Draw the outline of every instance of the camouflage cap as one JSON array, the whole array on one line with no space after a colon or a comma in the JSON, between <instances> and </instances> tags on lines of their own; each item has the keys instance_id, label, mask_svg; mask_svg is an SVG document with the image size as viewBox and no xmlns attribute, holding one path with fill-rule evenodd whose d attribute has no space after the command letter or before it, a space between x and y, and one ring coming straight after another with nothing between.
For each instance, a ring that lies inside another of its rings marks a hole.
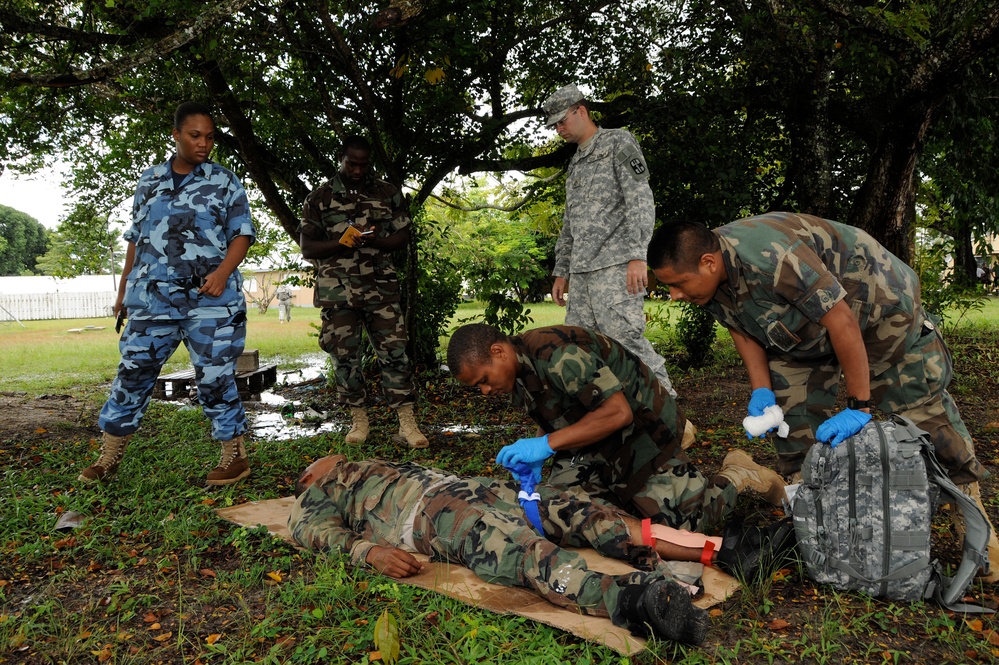
<instances>
[{"instance_id":1,"label":"camouflage cap","mask_svg":"<svg viewBox=\"0 0 999 665\"><path fill-rule=\"evenodd\" d=\"M584 95L580 91L575 84L569 84L557 90L544 101L543 105L543 109L547 116L545 122L546 127L551 127L563 119L570 108L584 99Z\"/></svg>"}]
</instances>

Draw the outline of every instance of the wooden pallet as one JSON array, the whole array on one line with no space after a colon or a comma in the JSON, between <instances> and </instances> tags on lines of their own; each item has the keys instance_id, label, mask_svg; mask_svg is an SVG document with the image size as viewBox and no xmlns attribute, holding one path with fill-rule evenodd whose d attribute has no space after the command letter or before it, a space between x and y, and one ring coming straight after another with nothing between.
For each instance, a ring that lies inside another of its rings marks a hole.
<instances>
[{"instance_id":1,"label":"wooden pallet","mask_svg":"<svg viewBox=\"0 0 999 665\"><path fill-rule=\"evenodd\" d=\"M159 399L180 399L187 398L194 388L195 371L191 369L164 375L157 378L152 397ZM241 399L248 399L274 384L276 380L277 363L262 366L257 369L248 371L237 371L235 376L238 389Z\"/></svg>"}]
</instances>

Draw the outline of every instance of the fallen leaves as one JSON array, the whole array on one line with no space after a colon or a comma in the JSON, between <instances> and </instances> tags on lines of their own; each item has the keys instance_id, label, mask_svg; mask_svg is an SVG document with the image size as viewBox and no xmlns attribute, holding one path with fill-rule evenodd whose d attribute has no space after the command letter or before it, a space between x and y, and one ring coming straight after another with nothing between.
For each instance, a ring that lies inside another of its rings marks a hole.
<instances>
[{"instance_id":1,"label":"fallen leaves","mask_svg":"<svg viewBox=\"0 0 999 665\"><path fill-rule=\"evenodd\" d=\"M775 619L769 623L768 626L770 630L779 631L788 628L791 624L787 621L783 619Z\"/></svg>"},{"instance_id":2,"label":"fallen leaves","mask_svg":"<svg viewBox=\"0 0 999 665\"><path fill-rule=\"evenodd\" d=\"M391 665L398 660L400 653L399 627L396 618L386 608L376 622L374 632L374 643L377 651L369 654L369 660L382 659L387 665Z\"/></svg>"}]
</instances>

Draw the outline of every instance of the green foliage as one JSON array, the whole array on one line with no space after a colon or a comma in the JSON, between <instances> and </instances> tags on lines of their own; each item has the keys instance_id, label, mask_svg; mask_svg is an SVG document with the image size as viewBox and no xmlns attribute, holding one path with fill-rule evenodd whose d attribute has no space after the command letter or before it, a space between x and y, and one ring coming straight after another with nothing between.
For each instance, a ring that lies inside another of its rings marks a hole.
<instances>
[{"instance_id":1,"label":"green foliage","mask_svg":"<svg viewBox=\"0 0 999 665\"><path fill-rule=\"evenodd\" d=\"M48 245L47 233L44 227L32 217L13 208L0 205L0 275L22 275L37 274L36 266L38 258L46 252Z\"/></svg>"},{"instance_id":2,"label":"green foliage","mask_svg":"<svg viewBox=\"0 0 999 665\"><path fill-rule=\"evenodd\" d=\"M386 608L376 622L374 633L374 645L380 651L382 659L387 665L392 665L399 660L400 645L399 626L395 616Z\"/></svg>"},{"instance_id":3,"label":"green foliage","mask_svg":"<svg viewBox=\"0 0 999 665\"><path fill-rule=\"evenodd\" d=\"M919 277L922 303L927 312L937 320L951 326L965 318L970 312L983 310L986 298L981 286L969 286L962 281L954 278L952 244L927 232L925 242L918 243L914 257L913 266Z\"/></svg>"},{"instance_id":4,"label":"green foliage","mask_svg":"<svg viewBox=\"0 0 999 665\"><path fill-rule=\"evenodd\" d=\"M418 260L415 267L417 281L418 299L415 303L408 302L408 281L414 277L414 267L411 262L406 262L400 272L403 283L404 305L412 322L407 331L409 338L409 347L412 351L411 361L418 367L426 368L437 367L439 361L437 353L440 339L446 332L460 300L461 278L456 265L448 253L440 249L447 244L449 231L447 227L432 220L421 210L414 215L413 227L418 248Z\"/></svg>"},{"instance_id":5,"label":"green foliage","mask_svg":"<svg viewBox=\"0 0 999 665\"><path fill-rule=\"evenodd\" d=\"M540 229L552 216L551 207L541 201L525 207L521 205L523 193L518 186L506 187L502 184L486 187L483 182L473 181L462 191L448 190L447 195L462 202L463 207L446 206L434 201L427 205L427 214L437 220L437 224L448 229L447 242L437 246L437 256L450 256L461 276L466 296L487 303L482 320L510 334L518 332L531 323L530 310L524 303L541 302L550 289L549 273L553 264L553 251L557 233Z\"/></svg>"},{"instance_id":6,"label":"green foliage","mask_svg":"<svg viewBox=\"0 0 999 665\"><path fill-rule=\"evenodd\" d=\"M704 309L686 302L681 302L682 315L676 326L678 339L686 352L687 363L694 367L700 367L710 363L713 358L712 346L715 339L716 330L714 318Z\"/></svg>"},{"instance_id":7,"label":"green foliage","mask_svg":"<svg viewBox=\"0 0 999 665\"><path fill-rule=\"evenodd\" d=\"M50 235L50 245L48 251L37 260L37 270L43 274L64 278L74 277L79 275L112 274L120 273L125 252L118 240L118 234L111 229L106 216L102 217L90 205L78 204Z\"/></svg>"}]
</instances>

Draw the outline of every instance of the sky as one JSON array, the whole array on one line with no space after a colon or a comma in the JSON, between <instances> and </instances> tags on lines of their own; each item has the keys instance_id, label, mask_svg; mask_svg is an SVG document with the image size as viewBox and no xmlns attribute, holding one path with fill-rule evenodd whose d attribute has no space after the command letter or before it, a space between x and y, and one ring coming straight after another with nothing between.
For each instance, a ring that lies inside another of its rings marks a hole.
<instances>
[{"instance_id":1,"label":"sky","mask_svg":"<svg viewBox=\"0 0 999 665\"><path fill-rule=\"evenodd\" d=\"M40 172L30 177L20 177L6 169L0 177L0 204L16 209L31 216L48 229L52 230L56 229L60 220L66 213L64 206L70 202L61 186L62 175L56 171Z\"/></svg>"}]
</instances>

